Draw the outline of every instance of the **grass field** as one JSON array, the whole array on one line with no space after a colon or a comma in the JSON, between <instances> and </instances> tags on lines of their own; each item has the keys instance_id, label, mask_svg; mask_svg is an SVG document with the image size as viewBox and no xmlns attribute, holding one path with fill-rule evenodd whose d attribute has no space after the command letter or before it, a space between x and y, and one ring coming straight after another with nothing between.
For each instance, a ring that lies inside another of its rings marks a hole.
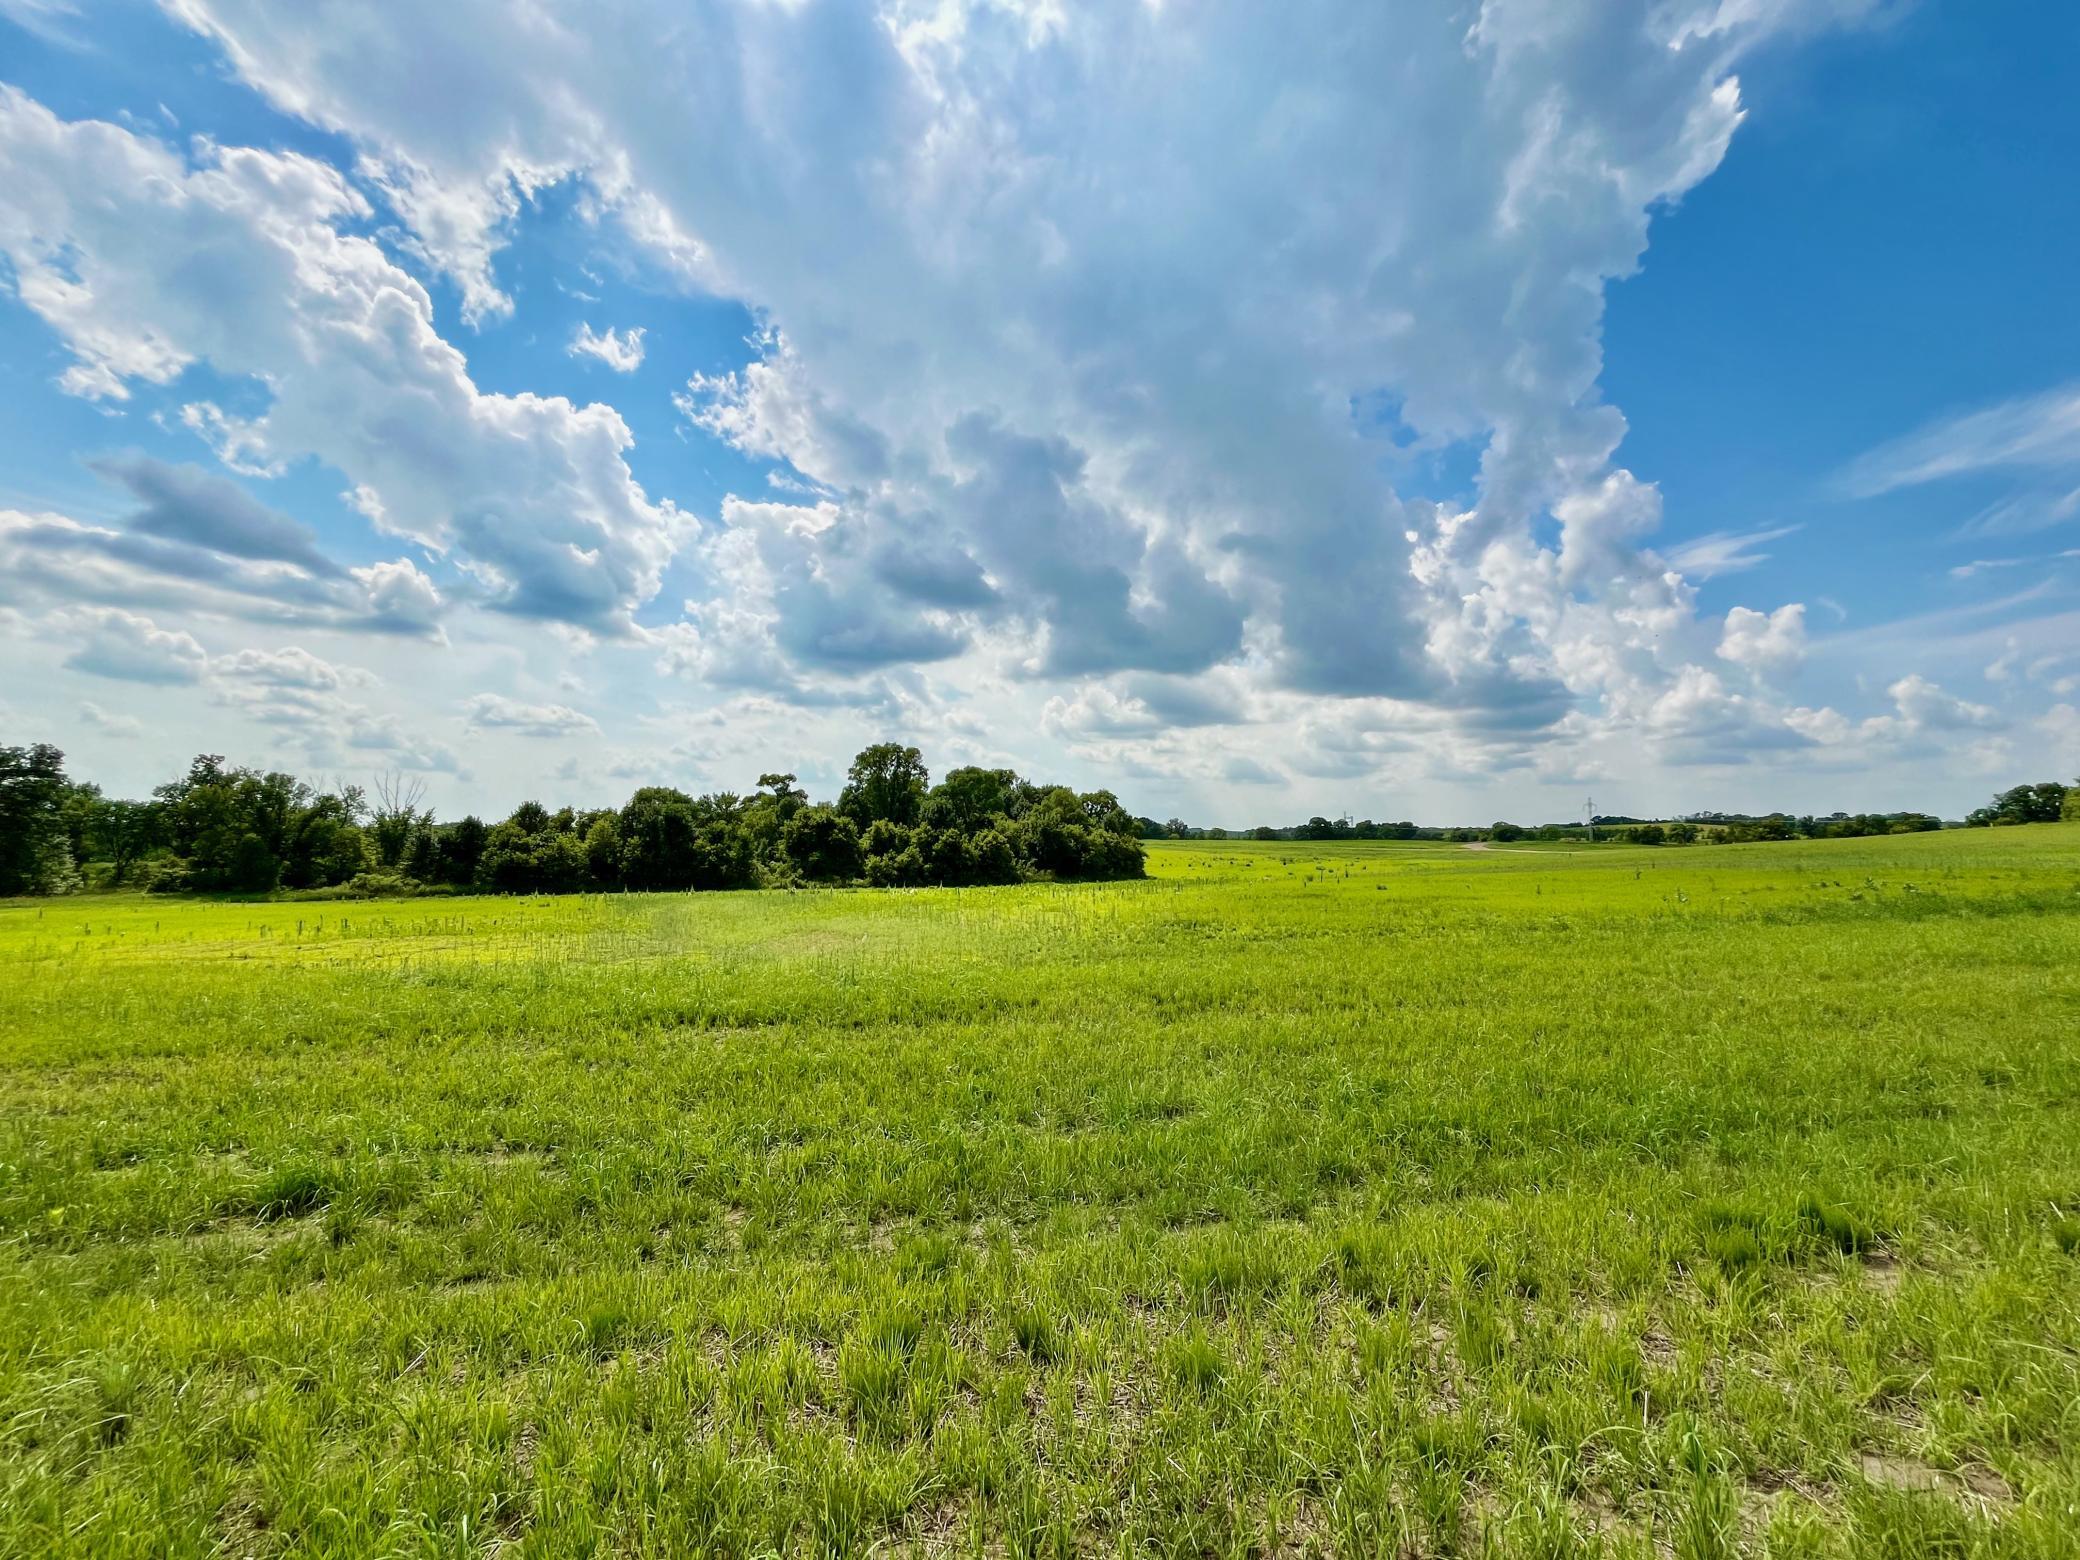
<instances>
[{"instance_id":1,"label":"grass field","mask_svg":"<svg viewBox=\"0 0 2080 1560\"><path fill-rule=\"evenodd\" d=\"M2062 1555L2080 1553L2080 825L1850 841L1581 853L1358 845L1158 844L1147 883L964 890L310 904L84 899L0 907L0 1553L51 1554L1345 1553Z\"/></svg>"}]
</instances>

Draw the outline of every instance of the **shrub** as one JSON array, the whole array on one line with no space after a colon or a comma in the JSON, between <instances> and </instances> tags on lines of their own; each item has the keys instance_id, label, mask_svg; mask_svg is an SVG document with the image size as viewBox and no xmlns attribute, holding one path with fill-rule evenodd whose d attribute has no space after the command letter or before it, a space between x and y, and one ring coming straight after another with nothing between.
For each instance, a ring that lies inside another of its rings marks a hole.
<instances>
[{"instance_id":1,"label":"shrub","mask_svg":"<svg viewBox=\"0 0 2080 1560\"><path fill-rule=\"evenodd\" d=\"M358 874L345 885L348 895L354 897L376 897L413 894L416 886L411 880L396 872L365 872Z\"/></svg>"},{"instance_id":2,"label":"shrub","mask_svg":"<svg viewBox=\"0 0 2080 1560\"><path fill-rule=\"evenodd\" d=\"M509 821L490 830L478 869L478 886L489 891L505 893L568 892L583 890L591 881L591 869L584 845L574 833L551 830L529 833L517 822Z\"/></svg>"},{"instance_id":3,"label":"shrub","mask_svg":"<svg viewBox=\"0 0 2080 1560\"><path fill-rule=\"evenodd\" d=\"M907 845L901 850L868 858L865 864L865 877L870 886L888 888L914 886L925 882L925 866L916 849Z\"/></svg>"},{"instance_id":4,"label":"shrub","mask_svg":"<svg viewBox=\"0 0 2080 1560\"><path fill-rule=\"evenodd\" d=\"M874 858L900 853L911 841L911 831L902 825L886 819L877 819L868 826L861 838L861 853L870 863Z\"/></svg>"},{"instance_id":5,"label":"shrub","mask_svg":"<svg viewBox=\"0 0 2080 1560\"><path fill-rule=\"evenodd\" d=\"M967 881L971 873L971 862L965 839L960 832L951 828L936 829L920 828L916 833L914 849L923 862L925 881L940 885L958 884Z\"/></svg>"},{"instance_id":6,"label":"shrub","mask_svg":"<svg viewBox=\"0 0 2080 1560\"><path fill-rule=\"evenodd\" d=\"M804 878L812 882L844 881L860 874L860 836L855 821L827 805L803 807L791 817L781 831L782 850Z\"/></svg>"},{"instance_id":7,"label":"shrub","mask_svg":"<svg viewBox=\"0 0 2080 1560\"><path fill-rule=\"evenodd\" d=\"M1019 878L1018 863L1009 840L1000 828L988 827L971 836L968 841L971 871L975 881L988 884L1014 883Z\"/></svg>"}]
</instances>

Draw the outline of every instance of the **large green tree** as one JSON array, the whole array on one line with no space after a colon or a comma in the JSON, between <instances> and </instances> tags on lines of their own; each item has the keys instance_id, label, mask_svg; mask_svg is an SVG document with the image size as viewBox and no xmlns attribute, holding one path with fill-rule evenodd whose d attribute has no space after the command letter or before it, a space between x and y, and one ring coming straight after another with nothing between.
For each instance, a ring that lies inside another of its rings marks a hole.
<instances>
[{"instance_id":1,"label":"large green tree","mask_svg":"<svg viewBox=\"0 0 2080 1560\"><path fill-rule=\"evenodd\" d=\"M77 880L68 838L65 813L71 790L65 774L63 751L47 743L22 747L0 747L0 896L63 892Z\"/></svg>"},{"instance_id":2,"label":"large green tree","mask_svg":"<svg viewBox=\"0 0 2080 1560\"><path fill-rule=\"evenodd\" d=\"M128 883L139 862L165 842L163 810L157 803L98 797L89 812L85 838L89 857L109 862L111 883L118 885Z\"/></svg>"},{"instance_id":3,"label":"large green tree","mask_svg":"<svg viewBox=\"0 0 2080 1560\"><path fill-rule=\"evenodd\" d=\"M803 877L812 881L840 881L857 877L861 870L860 837L858 827L851 817L830 806L808 806L794 813L783 830L782 843L786 858Z\"/></svg>"},{"instance_id":4,"label":"large green tree","mask_svg":"<svg viewBox=\"0 0 2080 1560\"><path fill-rule=\"evenodd\" d=\"M861 828L881 819L907 826L919 823L930 778L917 748L889 742L872 745L859 753L851 765L837 808Z\"/></svg>"},{"instance_id":5,"label":"large green tree","mask_svg":"<svg viewBox=\"0 0 2080 1560\"><path fill-rule=\"evenodd\" d=\"M693 886L697 868L696 853L699 830L692 797L669 787L647 787L637 790L618 816L619 879L631 890L683 890Z\"/></svg>"},{"instance_id":6,"label":"large green tree","mask_svg":"<svg viewBox=\"0 0 2080 1560\"><path fill-rule=\"evenodd\" d=\"M923 821L937 827L971 831L984 827L993 818L1011 816L1018 800L1021 782L1014 770L965 766L949 771L929 794L923 810Z\"/></svg>"},{"instance_id":7,"label":"large green tree","mask_svg":"<svg viewBox=\"0 0 2080 1560\"><path fill-rule=\"evenodd\" d=\"M1996 795L1988 806L1977 809L1967 816L1966 822L1975 826L2020 824L2057 821L2061 818L2068 788L2055 780L2014 786Z\"/></svg>"}]
</instances>

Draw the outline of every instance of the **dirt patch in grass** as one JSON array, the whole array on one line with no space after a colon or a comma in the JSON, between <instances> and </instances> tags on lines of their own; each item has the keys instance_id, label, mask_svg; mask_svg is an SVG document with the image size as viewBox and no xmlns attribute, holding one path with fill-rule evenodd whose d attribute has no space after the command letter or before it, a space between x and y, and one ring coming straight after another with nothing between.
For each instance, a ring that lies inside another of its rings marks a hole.
<instances>
[{"instance_id":1,"label":"dirt patch in grass","mask_svg":"<svg viewBox=\"0 0 2080 1560\"><path fill-rule=\"evenodd\" d=\"M1123 1435L1131 1436L1137 1432L1147 1417L1144 1401L1125 1376L1115 1374L1110 1377L1109 1388L1101 1397L1090 1379L1079 1376L1074 1382L1072 1396L1074 1421L1080 1431L1104 1423Z\"/></svg>"},{"instance_id":2,"label":"dirt patch in grass","mask_svg":"<svg viewBox=\"0 0 2080 1560\"><path fill-rule=\"evenodd\" d=\"M231 1251L257 1258L320 1230L322 1221L318 1216L266 1220L247 1218L218 1221L185 1231L180 1238L198 1249Z\"/></svg>"},{"instance_id":3,"label":"dirt patch in grass","mask_svg":"<svg viewBox=\"0 0 2080 1560\"><path fill-rule=\"evenodd\" d=\"M1781 1502L1800 1500L1826 1508L1834 1503L1835 1494L1828 1486L1816 1484L1797 1475L1762 1467L1750 1473L1740 1487L1738 1495L1738 1520L1742 1532L1751 1542L1769 1530L1773 1514Z\"/></svg>"},{"instance_id":4,"label":"dirt patch in grass","mask_svg":"<svg viewBox=\"0 0 2080 1560\"><path fill-rule=\"evenodd\" d=\"M501 1142L485 1146L458 1146L444 1150L447 1157L496 1167L547 1164L553 1157L553 1150L519 1144Z\"/></svg>"},{"instance_id":5,"label":"dirt patch in grass","mask_svg":"<svg viewBox=\"0 0 2080 1560\"><path fill-rule=\"evenodd\" d=\"M1983 1466L1969 1465L1956 1470L1944 1470L1915 1458L1894 1453L1866 1451L1858 1457L1857 1470L1866 1481L1879 1487L1905 1493L1941 1495L1988 1510L2012 1506L2016 1495L2001 1475Z\"/></svg>"},{"instance_id":6,"label":"dirt patch in grass","mask_svg":"<svg viewBox=\"0 0 2080 1560\"><path fill-rule=\"evenodd\" d=\"M1667 1335L1655 1329L1649 1329L1642 1333L1639 1342L1641 1357L1645 1363L1663 1369L1673 1366L1679 1356L1678 1348Z\"/></svg>"},{"instance_id":7,"label":"dirt patch in grass","mask_svg":"<svg viewBox=\"0 0 2080 1560\"><path fill-rule=\"evenodd\" d=\"M1572 1501L1576 1525L1583 1534L1607 1542L1614 1542L1640 1536L1645 1532L1645 1525L1638 1516L1627 1514L1604 1489L1592 1486L1582 1490Z\"/></svg>"},{"instance_id":8,"label":"dirt patch in grass","mask_svg":"<svg viewBox=\"0 0 2080 1560\"><path fill-rule=\"evenodd\" d=\"M967 1500L956 1497L946 1497L912 1510L899 1537L900 1552L923 1557L951 1556L970 1552L974 1520L973 1508Z\"/></svg>"},{"instance_id":9,"label":"dirt patch in grass","mask_svg":"<svg viewBox=\"0 0 2080 1560\"><path fill-rule=\"evenodd\" d=\"M1895 1255L1881 1249L1874 1249L1863 1254L1861 1265L1864 1280L1868 1285L1882 1294L1891 1295L1898 1291L1906 1276L1905 1267Z\"/></svg>"},{"instance_id":10,"label":"dirt patch in grass","mask_svg":"<svg viewBox=\"0 0 2080 1560\"><path fill-rule=\"evenodd\" d=\"M273 1554L279 1551L280 1545L274 1538L266 1511L249 1495L241 1493L228 1502L218 1514L217 1526L222 1538L221 1553L236 1560Z\"/></svg>"},{"instance_id":11,"label":"dirt patch in grass","mask_svg":"<svg viewBox=\"0 0 2080 1560\"><path fill-rule=\"evenodd\" d=\"M1274 1530L1266 1535L1261 1551L1273 1560L1295 1560L1299 1557L1331 1554L1336 1552L1327 1515L1316 1500L1301 1495L1277 1521Z\"/></svg>"}]
</instances>

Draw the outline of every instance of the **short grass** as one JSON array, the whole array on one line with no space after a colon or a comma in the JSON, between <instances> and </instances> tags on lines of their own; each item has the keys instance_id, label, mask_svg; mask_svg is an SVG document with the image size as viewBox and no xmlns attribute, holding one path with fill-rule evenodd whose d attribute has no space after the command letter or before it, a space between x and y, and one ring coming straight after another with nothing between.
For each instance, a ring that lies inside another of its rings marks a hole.
<instances>
[{"instance_id":1,"label":"short grass","mask_svg":"<svg viewBox=\"0 0 2080 1560\"><path fill-rule=\"evenodd\" d=\"M1321 1553L2062 1555L2080 1552L2080 826L1870 840L1580 853L1359 845L1157 845L1148 883L1082 887L301 905L90 899L0 908L0 1553L55 1554Z\"/></svg>"}]
</instances>

